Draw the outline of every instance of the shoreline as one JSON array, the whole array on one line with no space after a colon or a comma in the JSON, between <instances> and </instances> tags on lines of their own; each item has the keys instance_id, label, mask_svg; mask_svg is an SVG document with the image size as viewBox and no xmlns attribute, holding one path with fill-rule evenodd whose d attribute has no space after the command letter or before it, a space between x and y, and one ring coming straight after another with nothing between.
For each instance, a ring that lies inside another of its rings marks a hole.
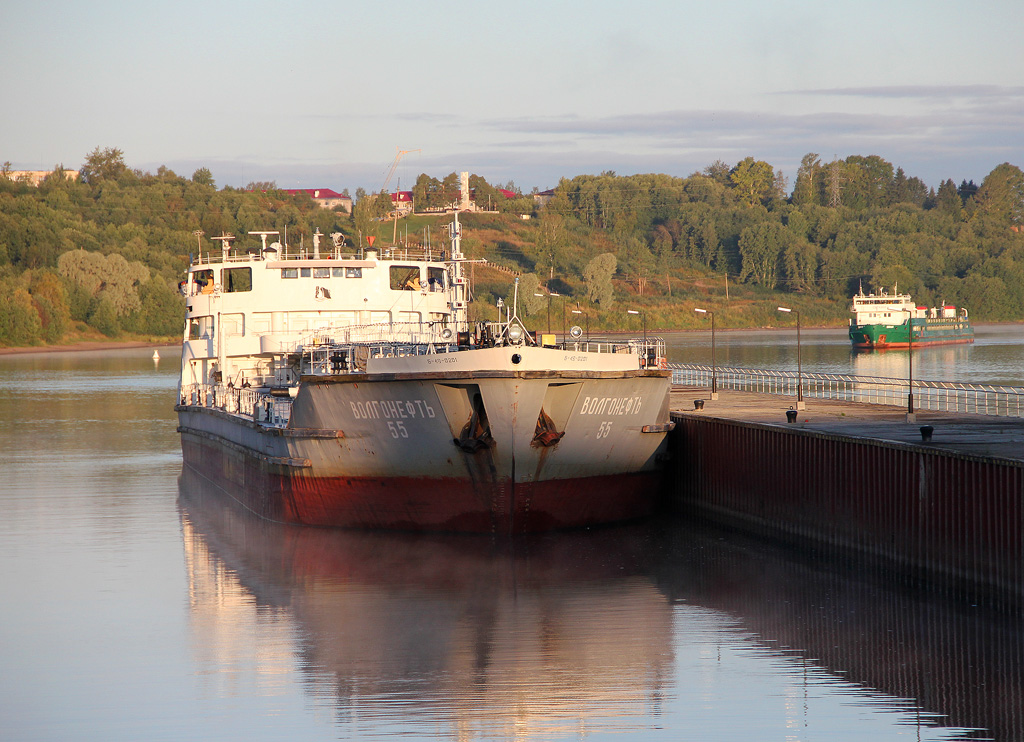
<instances>
[{"instance_id":1,"label":"shoreline","mask_svg":"<svg viewBox=\"0 0 1024 742\"><path fill-rule=\"evenodd\" d=\"M119 350L139 348L179 347L179 341L166 340L164 341L83 341L58 345L36 346L0 347L0 356L39 353L74 352L97 350ZM776 326L766 327L718 328L717 332L721 333L751 331L781 331L794 330L795 326L784 327ZM708 333L708 328L696 328L661 330L648 328L648 335L660 332L679 332ZM997 321L993 322L972 323L976 328L984 325L991 326L1008 326L1024 324L1024 321ZM820 325L822 326L803 326L803 330L830 329L839 330L846 329L845 326ZM632 336L638 334L630 331L606 331L592 334L611 335L625 335Z\"/></svg>"},{"instance_id":2,"label":"shoreline","mask_svg":"<svg viewBox=\"0 0 1024 742\"><path fill-rule=\"evenodd\" d=\"M84 341L80 342L58 345L36 346L0 347L0 356L7 355L18 355L38 353L75 352L88 351L117 350L140 348L154 348L175 346L175 342L165 341Z\"/></svg>"}]
</instances>

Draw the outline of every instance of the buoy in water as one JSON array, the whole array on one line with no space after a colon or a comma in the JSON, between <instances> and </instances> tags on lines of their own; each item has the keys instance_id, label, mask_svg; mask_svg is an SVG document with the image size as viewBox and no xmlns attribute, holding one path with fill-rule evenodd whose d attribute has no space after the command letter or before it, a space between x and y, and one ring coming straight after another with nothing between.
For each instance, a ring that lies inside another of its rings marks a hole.
<instances>
[{"instance_id":1,"label":"buoy in water","mask_svg":"<svg viewBox=\"0 0 1024 742\"><path fill-rule=\"evenodd\" d=\"M151 358L155 361L159 360L160 358L159 354L157 350L154 350L154 352Z\"/></svg>"}]
</instances>

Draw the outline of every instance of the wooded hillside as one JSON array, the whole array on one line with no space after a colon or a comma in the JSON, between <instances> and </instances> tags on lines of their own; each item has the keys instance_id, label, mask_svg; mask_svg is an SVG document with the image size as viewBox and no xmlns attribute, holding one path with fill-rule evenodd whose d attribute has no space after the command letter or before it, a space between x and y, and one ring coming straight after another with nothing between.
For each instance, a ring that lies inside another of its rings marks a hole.
<instances>
[{"instance_id":1,"label":"wooded hillside","mask_svg":"<svg viewBox=\"0 0 1024 742\"><path fill-rule=\"evenodd\" d=\"M828 163L808 153L789 192L784 177L767 163L749 157L733 166L718 162L686 178L659 174L618 176L610 172L562 180L544 205L527 196L509 200L475 174L470 184L505 213L465 215L465 251L489 262L475 264L477 317L494 317L493 302L509 297L513 274L521 274L520 298L526 313L547 313L553 293L562 313L579 305L596 327L620 327L625 306L642 309L653 328L698 326L693 303L729 313L729 326L756 326L779 321L773 307L782 301L800 307L809 323L843 323L849 296L859 288L890 288L895 284L929 307L943 301L967 307L975 320L1024 320L1024 172L1008 162L998 166L979 184L949 179L934 190L881 158L856 156ZM89 334L173 337L179 334L183 303L176 290L192 252L211 249L211 238L227 233L241 237L253 230L279 230L296 248L314 234L346 233L351 245L371 233L383 241L441 241L441 227L451 216L434 215L388 220L390 199L361 192L353 215L319 208L308 196L286 194L268 183L219 190L205 167L186 179L162 167L154 175L129 169L116 148L89 153L78 180L68 180L58 168L37 187L0 175L0 292L9 308L0 317L0 346L51 343ZM433 203L431 189L450 189L451 174L440 179L423 174L417 182L425 202Z\"/></svg>"}]
</instances>

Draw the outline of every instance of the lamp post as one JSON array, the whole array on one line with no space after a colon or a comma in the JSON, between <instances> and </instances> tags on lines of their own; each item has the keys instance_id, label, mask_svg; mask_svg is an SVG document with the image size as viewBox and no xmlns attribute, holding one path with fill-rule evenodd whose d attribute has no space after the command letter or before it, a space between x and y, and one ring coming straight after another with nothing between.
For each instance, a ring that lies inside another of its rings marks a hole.
<instances>
[{"instance_id":1,"label":"lamp post","mask_svg":"<svg viewBox=\"0 0 1024 742\"><path fill-rule=\"evenodd\" d=\"M777 311L796 314L797 327L798 372L797 397L796 409L801 410L805 409L805 405L802 393L802 368L801 349L800 326L800 312L786 307L777 307Z\"/></svg>"},{"instance_id":2,"label":"lamp post","mask_svg":"<svg viewBox=\"0 0 1024 742\"><path fill-rule=\"evenodd\" d=\"M547 331L550 335L550 296L548 296L547 307ZM544 294L535 292L534 296L545 298L546 294Z\"/></svg>"},{"instance_id":3,"label":"lamp post","mask_svg":"<svg viewBox=\"0 0 1024 742\"><path fill-rule=\"evenodd\" d=\"M907 309L903 309L908 315L907 325L908 335L908 387L907 422L915 422L916 418L914 406L913 393L913 325L912 321L913 317L913 310Z\"/></svg>"},{"instance_id":4,"label":"lamp post","mask_svg":"<svg viewBox=\"0 0 1024 742\"><path fill-rule=\"evenodd\" d=\"M694 308L696 313L704 314L710 316L711 322L712 356L712 371L711 392L710 397L713 401L718 399L716 372L716 356L715 333L715 313L702 308Z\"/></svg>"},{"instance_id":5,"label":"lamp post","mask_svg":"<svg viewBox=\"0 0 1024 742\"><path fill-rule=\"evenodd\" d=\"M642 319L643 333L643 340L645 348L647 344L646 317L646 313L641 311L635 310L627 310L628 314L636 315L640 315Z\"/></svg>"},{"instance_id":6,"label":"lamp post","mask_svg":"<svg viewBox=\"0 0 1024 742\"><path fill-rule=\"evenodd\" d=\"M555 296L559 296L561 295L550 291L545 293L534 293L535 296L540 297L547 297L547 333L551 335L551 320L550 316L551 302L551 298Z\"/></svg>"}]
</instances>

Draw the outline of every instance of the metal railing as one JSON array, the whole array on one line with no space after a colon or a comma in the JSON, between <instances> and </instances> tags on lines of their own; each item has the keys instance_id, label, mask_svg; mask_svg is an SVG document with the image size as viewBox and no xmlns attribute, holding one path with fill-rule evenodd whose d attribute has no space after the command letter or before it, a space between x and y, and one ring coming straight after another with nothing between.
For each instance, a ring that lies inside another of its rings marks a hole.
<instances>
[{"instance_id":1,"label":"metal railing","mask_svg":"<svg viewBox=\"0 0 1024 742\"><path fill-rule=\"evenodd\" d=\"M727 389L796 397L799 379L803 397L906 407L909 390L908 379L849 375L782 371L716 367L714 373L718 389ZM913 381L914 410L923 410L1017 417L1024 417L1024 388L922 380ZM673 385L710 387L713 371L712 366L670 363Z\"/></svg>"},{"instance_id":2,"label":"metal railing","mask_svg":"<svg viewBox=\"0 0 1024 742\"><path fill-rule=\"evenodd\" d=\"M244 387L236 388L230 385L189 384L182 386L180 404L187 406L198 406L222 410L228 413L246 417L272 427L285 427L290 419L291 397L279 397L272 394Z\"/></svg>"}]
</instances>

